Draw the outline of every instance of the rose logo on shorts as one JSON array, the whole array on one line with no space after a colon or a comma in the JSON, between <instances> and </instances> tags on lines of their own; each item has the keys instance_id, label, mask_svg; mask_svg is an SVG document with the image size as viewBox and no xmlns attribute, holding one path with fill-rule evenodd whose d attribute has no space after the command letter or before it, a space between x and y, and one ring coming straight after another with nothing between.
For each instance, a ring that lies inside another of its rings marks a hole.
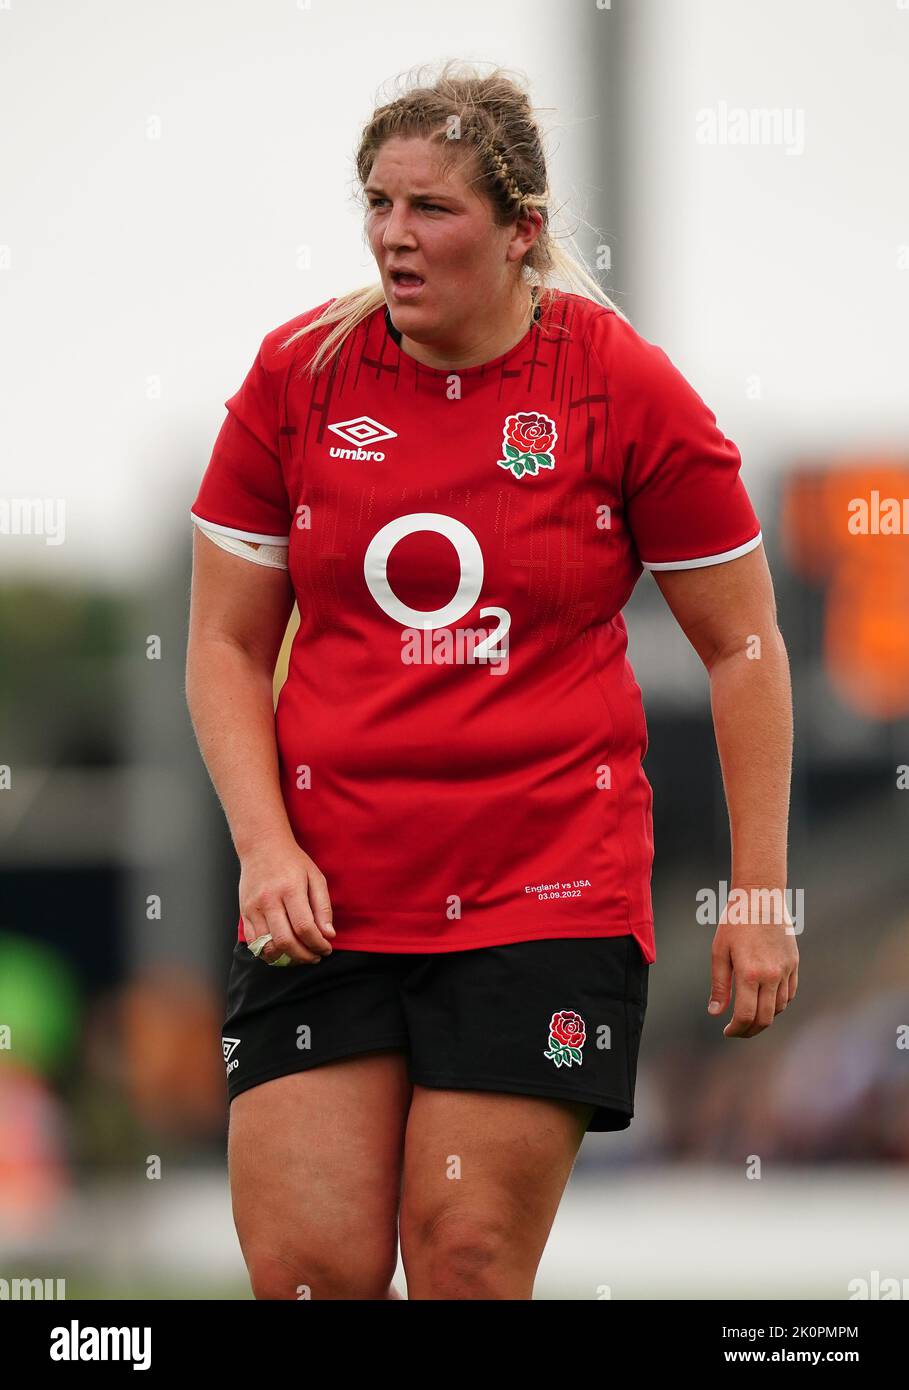
<instances>
[{"instance_id":1,"label":"rose logo on shorts","mask_svg":"<svg viewBox=\"0 0 909 1390\"><path fill-rule=\"evenodd\" d=\"M525 473L536 475L541 468L554 468L552 450L558 437L555 424L547 415L536 412L525 412L508 416L503 429L503 450L505 458L497 460L498 465L511 470L516 478L521 478Z\"/></svg>"},{"instance_id":2,"label":"rose logo on shorts","mask_svg":"<svg viewBox=\"0 0 909 1390\"><path fill-rule=\"evenodd\" d=\"M564 1065L571 1066L574 1062L581 1064L583 1059L581 1050L586 1037L586 1028L583 1020L576 1012L564 1010L553 1014L549 1027L549 1038L550 1050L545 1051L543 1055L553 1060L557 1067Z\"/></svg>"}]
</instances>

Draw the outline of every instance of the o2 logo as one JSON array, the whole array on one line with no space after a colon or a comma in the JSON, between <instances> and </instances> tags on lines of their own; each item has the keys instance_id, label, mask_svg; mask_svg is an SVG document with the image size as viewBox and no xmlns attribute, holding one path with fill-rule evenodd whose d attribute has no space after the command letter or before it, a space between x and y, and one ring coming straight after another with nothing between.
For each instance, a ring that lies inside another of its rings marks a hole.
<instances>
[{"instance_id":1,"label":"o2 logo","mask_svg":"<svg viewBox=\"0 0 909 1390\"><path fill-rule=\"evenodd\" d=\"M364 577L370 593L383 612L402 625L402 661L408 664L453 664L491 663L493 673L501 673L508 668L508 635L512 619L509 611L496 605L480 608L480 617L496 618L498 626L487 634L454 626L477 604L483 583L484 565L482 550L473 532L462 522L443 513L417 512L393 519L380 529L369 543L364 556ZM405 537L419 531L431 531L446 537L454 547L459 561L459 582L453 598L441 608L429 611L412 608L401 601L391 588L387 572L388 559L394 546Z\"/></svg>"}]
</instances>

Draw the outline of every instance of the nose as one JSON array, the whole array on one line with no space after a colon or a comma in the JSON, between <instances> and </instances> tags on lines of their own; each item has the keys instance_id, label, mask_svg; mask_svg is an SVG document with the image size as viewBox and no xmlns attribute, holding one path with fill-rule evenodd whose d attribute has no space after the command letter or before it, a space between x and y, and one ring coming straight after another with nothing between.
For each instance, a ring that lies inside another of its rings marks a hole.
<instances>
[{"instance_id":1,"label":"nose","mask_svg":"<svg viewBox=\"0 0 909 1390\"><path fill-rule=\"evenodd\" d=\"M405 202L393 204L389 213L383 230L382 243L386 250L392 250L405 245L411 247L415 246L415 238L410 224L411 210Z\"/></svg>"}]
</instances>

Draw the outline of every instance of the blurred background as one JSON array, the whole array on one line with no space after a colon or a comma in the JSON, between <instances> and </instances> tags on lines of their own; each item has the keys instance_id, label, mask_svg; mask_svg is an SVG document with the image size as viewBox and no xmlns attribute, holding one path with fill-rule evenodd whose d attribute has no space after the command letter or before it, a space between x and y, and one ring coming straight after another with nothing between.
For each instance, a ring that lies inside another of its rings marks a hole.
<instances>
[{"instance_id":1,"label":"blurred background","mask_svg":"<svg viewBox=\"0 0 909 1390\"><path fill-rule=\"evenodd\" d=\"M909 179L909 7L897 0L505 0L212 2L0 5L2 499L0 503L0 1278L64 1278L69 1298L250 1298L232 1222L226 1170L227 1101L219 1030L237 915L237 865L222 813L197 751L183 695L193 499L225 411L265 332L306 308L376 277L352 196L356 139L386 83L411 65L458 57L523 73L546 132L560 225L638 330L668 352L742 451L744 479L761 520L792 670L797 718L789 885L803 893L799 1000L758 1039L730 1042L706 1012L712 927L698 923L696 894L729 878L728 830L704 671L646 573L625 612L651 736L645 767L654 789L656 950L631 1129L586 1136L539 1272L537 1298L846 1298L850 1280L909 1279L909 505ZM870 504L866 532L848 524L855 498ZM891 497L907 512L902 527L879 520Z\"/></svg>"}]
</instances>

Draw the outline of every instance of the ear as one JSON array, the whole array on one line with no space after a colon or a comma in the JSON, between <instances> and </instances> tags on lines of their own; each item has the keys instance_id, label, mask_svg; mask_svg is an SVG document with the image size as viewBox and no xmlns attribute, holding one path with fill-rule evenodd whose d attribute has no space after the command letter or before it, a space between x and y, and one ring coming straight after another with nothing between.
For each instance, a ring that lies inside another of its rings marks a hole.
<instances>
[{"instance_id":1,"label":"ear","mask_svg":"<svg viewBox=\"0 0 909 1390\"><path fill-rule=\"evenodd\" d=\"M543 230L543 221L542 216L538 209L531 208L517 217L508 248L508 258L514 260L520 260L531 248Z\"/></svg>"}]
</instances>

